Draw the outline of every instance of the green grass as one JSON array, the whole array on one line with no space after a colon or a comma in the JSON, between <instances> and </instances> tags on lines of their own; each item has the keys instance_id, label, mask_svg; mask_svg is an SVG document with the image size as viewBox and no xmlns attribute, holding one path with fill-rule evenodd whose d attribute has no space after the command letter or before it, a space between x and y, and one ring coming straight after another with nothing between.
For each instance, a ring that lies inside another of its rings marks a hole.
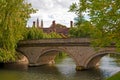
<instances>
[{"instance_id":1,"label":"green grass","mask_svg":"<svg viewBox=\"0 0 120 80\"><path fill-rule=\"evenodd\" d=\"M120 72L117 73L109 78L105 80L120 80Z\"/></svg>"}]
</instances>

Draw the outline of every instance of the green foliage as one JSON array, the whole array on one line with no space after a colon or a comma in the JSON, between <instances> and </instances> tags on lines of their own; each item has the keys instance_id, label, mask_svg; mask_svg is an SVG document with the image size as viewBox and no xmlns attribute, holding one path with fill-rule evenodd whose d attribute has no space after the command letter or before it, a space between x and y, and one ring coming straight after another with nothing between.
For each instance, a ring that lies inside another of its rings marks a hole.
<instances>
[{"instance_id":1,"label":"green foliage","mask_svg":"<svg viewBox=\"0 0 120 80\"><path fill-rule=\"evenodd\" d=\"M48 34L43 32L43 30L39 28L33 27L31 28L27 28L26 32L27 32L24 39L29 39L27 40L33 39L37 39L50 38L62 38L58 33L54 32L52 32Z\"/></svg>"},{"instance_id":2,"label":"green foliage","mask_svg":"<svg viewBox=\"0 0 120 80\"><path fill-rule=\"evenodd\" d=\"M42 39L44 36L44 34L42 30L34 27L30 28L28 28L27 33L26 39Z\"/></svg>"},{"instance_id":3,"label":"green foliage","mask_svg":"<svg viewBox=\"0 0 120 80\"><path fill-rule=\"evenodd\" d=\"M120 78L120 72L118 72L118 73L107 79L105 80L119 80Z\"/></svg>"},{"instance_id":4,"label":"green foliage","mask_svg":"<svg viewBox=\"0 0 120 80\"><path fill-rule=\"evenodd\" d=\"M86 37L90 37L91 32L93 29L93 28L90 23L86 21L86 22L79 24L81 25L75 25L78 27L72 27L69 31L70 38L71 37L78 37L76 38L80 37L84 38L83 37L85 38Z\"/></svg>"},{"instance_id":5,"label":"green foliage","mask_svg":"<svg viewBox=\"0 0 120 80\"><path fill-rule=\"evenodd\" d=\"M120 62L120 55L118 54L110 54L110 57L116 59L113 61L119 64Z\"/></svg>"},{"instance_id":6,"label":"green foliage","mask_svg":"<svg viewBox=\"0 0 120 80\"><path fill-rule=\"evenodd\" d=\"M31 12L32 13L36 11L32 8L31 9L31 4L26 3L24 0L0 0L0 62L4 62L13 61L15 60L15 49L17 45L17 42L25 37L23 37L25 30L25 28L27 20L30 16Z\"/></svg>"},{"instance_id":7,"label":"green foliage","mask_svg":"<svg viewBox=\"0 0 120 80\"><path fill-rule=\"evenodd\" d=\"M66 58L67 57L69 56L64 52L60 52L56 55L55 60L55 62L60 63L62 59Z\"/></svg>"},{"instance_id":8,"label":"green foliage","mask_svg":"<svg viewBox=\"0 0 120 80\"><path fill-rule=\"evenodd\" d=\"M92 24L88 21L86 20L85 20L83 12L81 11L79 6L80 6L79 2L77 5L77 3L73 3L70 7L69 11L72 12L76 12L74 13L78 16L75 18L75 27L71 28L69 31L70 38L71 37L78 37L76 38L81 37L85 37L83 38L87 37L90 37L91 36L91 32L93 28Z\"/></svg>"},{"instance_id":9,"label":"green foliage","mask_svg":"<svg viewBox=\"0 0 120 80\"><path fill-rule=\"evenodd\" d=\"M80 10L80 4L78 3L79 4L75 3L74 3L70 6L69 10L70 12L74 12L77 16L75 19L75 25L78 26L79 26L85 22L86 22L83 12Z\"/></svg>"},{"instance_id":10,"label":"green foliage","mask_svg":"<svg viewBox=\"0 0 120 80\"><path fill-rule=\"evenodd\" d=\"M59 34L55 32L51 32L51 33L47 35L51 36L47 38L62 38Z\"/></svg>"},{"instance_id":11,"label":"green foliage","mask_svg":"<svg viewBox=\"0 0 120 80\"><path fill-rule=\"evenodd\" d=\"M9 49L9 51L5 49L0 48L0 62L15 61L15 57L14 52L16 52L11 50L11 52Z\"/></svg>"},{"instance_id":12,"label":"green foliage","mask_svg":"<svg viewBox=\"0 0 120 80\"><path fill-rule=\"evenodd\" d=\"M77 26L81 26L80 25L87 22L84 18L83 16L79 17L75 17L74 19L75 23L73 23Z\"/></svg>"},{"instance_id":13,"label":"green foliage","mask_svg":"<svg viewBox=\"0 0 120 80\"><path fill-rule=\"evenodd\" d=\"M114 42L117 48L120 49L120 0L97 0L99 1L95 0L79 0L79 2L77 5L76 3L72 5L71 4L70 10L71 10L77 14L79 18L81 14L83 17L84 15L82 14L86 13L88 14L90 18L90 22L94 27L94 29L91 35L91 38L92 36L94 46L98 46L103 47L107 45L109 45L113 42ZM71 9L72 8L74 9Z\"/></svg>"}]
</instances>

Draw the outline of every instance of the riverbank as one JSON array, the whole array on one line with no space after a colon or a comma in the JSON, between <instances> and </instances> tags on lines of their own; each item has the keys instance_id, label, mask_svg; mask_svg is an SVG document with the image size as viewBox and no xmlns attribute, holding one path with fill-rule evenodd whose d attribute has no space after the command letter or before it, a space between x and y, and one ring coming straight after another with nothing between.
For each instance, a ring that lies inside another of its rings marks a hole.
<instances>
[{"instance_id":1,"label":"riverbank","mask_svg":"<svg viewBox=\"0 0 120 80\"><path fill-rule=\"evenodd\" d=\"M120 70L119 72L107 79L108 80L120 80Z\"/></svg>"}]
</instances>

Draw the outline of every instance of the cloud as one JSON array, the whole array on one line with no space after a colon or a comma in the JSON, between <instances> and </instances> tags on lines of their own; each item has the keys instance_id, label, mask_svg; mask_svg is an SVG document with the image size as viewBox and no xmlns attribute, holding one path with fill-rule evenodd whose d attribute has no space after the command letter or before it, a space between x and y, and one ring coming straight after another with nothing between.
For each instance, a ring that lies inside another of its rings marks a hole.
<instances>
[{"instance_id":1,"label":"cloud","mask_svg":"<svg viewBox=\"0 0 120 80\"><path fill-rule=\"evenodd\" d=\"M31 18L29 19L28 24L29 25L31 26L33 21L37 19L37 18L42 19L43 19L44 23L45 28L46 27L49 27L52 21L52 20L56 20L56 22L64 25L69 26L70 19L71 20L73 20L76 15L73 13L68 12L69 8L70 5L74 2L78 2L78 0L28 0L28 2L32 4L33 8L40 10L36 12L38 13L32 14L31 13Z\"/></svg>"}]
</instances>

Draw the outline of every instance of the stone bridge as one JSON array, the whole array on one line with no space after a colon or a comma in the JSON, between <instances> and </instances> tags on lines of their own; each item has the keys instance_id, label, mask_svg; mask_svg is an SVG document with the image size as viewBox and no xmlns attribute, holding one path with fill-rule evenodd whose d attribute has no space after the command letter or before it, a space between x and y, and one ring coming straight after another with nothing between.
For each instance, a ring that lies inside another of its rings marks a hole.
<instances>
[{"instance_id":1,"label":"stone bridge","mask_svg":"<svg viewBox=\"0 0 120 80\"><path fill-rule=\"evenodd\" d=\"M53 62L56 56L59 52L64 52L71 57L74 61L76 65L76 70L80 70L87 69L97 66L96 65L102 57L109 53L116 53L116 52L115 48L111 46L112 47L107 47L99 49L100 50L95 50L95 48L93 48L90 44L91 40L86 38L69 38L67 39L48 39L32 40L28 40L20 41L18 44L17 51L22 53L25 57L26 56L29 62L29 66L37 66L45 64L48 64Z\"/></svg>"}]
</instances>

